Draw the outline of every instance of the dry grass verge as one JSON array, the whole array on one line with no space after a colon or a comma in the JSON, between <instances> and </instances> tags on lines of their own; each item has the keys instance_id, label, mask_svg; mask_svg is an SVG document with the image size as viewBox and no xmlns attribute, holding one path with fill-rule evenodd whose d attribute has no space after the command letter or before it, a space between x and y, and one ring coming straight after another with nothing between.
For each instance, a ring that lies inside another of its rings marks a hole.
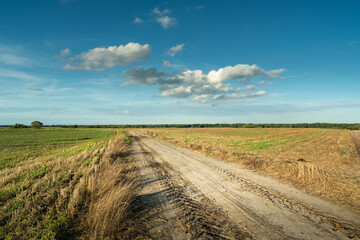
<instances>
[{"instance_id":1,"label":"dry grass verge","mask_svg":"<svg viewBox=\"0 0 360 240\"><path fill-rule=\"evenodd\" d=\"M356 149L350 132L345 130L301 129L177 129L155 129L151 130L143 129L143 133L171 143L213 156L221 160L231 161L251 169L256 170L281 180L285 183L291 183L308 192L348 207L360 213L360 160L357 156Z\"/></svg>"},{"instance_id":2,"label":"dry grass verge","mask_svg":"<svg viewBox=\"0 0 360 240\"><path fill-rule=\"evenodd\" d=\"M106 150L104 155L99 164L95 165L91 170L88 180L87 187L89 199L86 213L82 217L81 227L85 234L80 238L89 239L114 239L121 238L122 233L125 229L130 227L130 222L129 215L131 203L134 199L137 193L138 183L134 166L130 164L127 155L128 150L125 144L125 137L123 136L110 144Z\"/></svg>"},{"instance_id":3,"label":"dry grass verge","mask_svg":"<svg viewBox=\"0 0 360 240\"><path fill-rule=\"evenodd\" d=\"M128 156L127 137L122 134L109 139L104 138L100 140L82 143L81 147L82 151L70 156L58 156L52 155L38 157L14 166L0 170L0 239L108 239L121 238L121 232L129 226L128 216L129 204L137 192L136 174L131 160ZM72 154L74 146L64 150L64 155Z\"/></svg>"}]
</instances>

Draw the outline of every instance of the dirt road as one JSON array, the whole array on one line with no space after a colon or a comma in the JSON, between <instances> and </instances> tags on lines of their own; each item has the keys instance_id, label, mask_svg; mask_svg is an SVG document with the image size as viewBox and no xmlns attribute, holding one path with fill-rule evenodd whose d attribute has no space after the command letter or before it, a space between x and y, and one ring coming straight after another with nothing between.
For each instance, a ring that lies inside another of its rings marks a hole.
<instances>
[{"instance_id":1,"label":"dirt road","mask_svg":"<svg viewBox=\"0 0 360 240\"><path fill-rule=\"evenodd\" d=\"M353 136L354 140L354 143L359 157L360 159L360 130L355 130L357 131L352 131Z\"/></svg>"},{"instance_id":2,"label":"dirt road","mask_svg":"<svg viewBox=\"0 0 360 240\"><path fill-rule=\"evenodd\" d=\"M279 183L273 180L224 162L195 153L189 150L177 147L143 135L131 130L133 141L133 153L141 176L142 190L138 197L138 201L144 222L142 232L146 237L154 239L305 239L360 239L360 217L356 214L311 196L301 191Z\"/></svg>"}]
</instances>

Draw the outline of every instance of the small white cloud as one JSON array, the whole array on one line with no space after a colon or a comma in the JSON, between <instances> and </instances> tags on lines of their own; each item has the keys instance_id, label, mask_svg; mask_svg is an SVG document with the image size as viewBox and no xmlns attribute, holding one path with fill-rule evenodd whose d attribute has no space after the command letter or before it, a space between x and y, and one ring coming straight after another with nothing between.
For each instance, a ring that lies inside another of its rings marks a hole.
<instances>
[{"instance_id":1,"label":"small white cloud","mask_svg":"<svg viewBox=\"0 0 360 240\"><path fill-rule=\"evenodd\" d=\"M70 49L68 48L66 48L60 51L60 57L65 57L70 55Z\"/></svg>"},{"instance_id":2,"label":"small white cloud","mask_svg":"<svg viewBox=\"0 0 360 240\"><path fill-rule=\"evenodd\" d=\"M312 74L308 72L304 72L304 74L305 76L310 75Z\"/></svg>"},{"instance_id":3,"label":"small white cloud","mask_svg":"<svg viewBox=\"0 0 360 240\"><path fill-rule=\"evenodd\" d=\"M174 56L178 53L182 51L185 44L179 44L175 46L170 48L167 53L168 55L173 56Z\"/></svg>"},{"instance_id":4,"label":"small white cloud","mask_svg":"<svg viewBox=\"0 0 360 240\"><path fill-rule=\"evenodd\" d=\"M122 110L124 111L118 110L113 112L116 114L123 114L126 115L131 113L127 110Z\"/></svg>"},{"instance_id":5,"label":"small white cloud","mask_svg":"<svg viewBox=\"0 0 360 240\"><path fill-rule=\"evenodd\" d=\"M256 83L259 85L270 85L274 83L270 81L265 81L263 80Z\"/></svg>"},{"instance_id":6,"label":"small white cloud","mask_svg":"<svg viewBox=\"0 0 360 240\"><path fill-rule=\"evenodd\" d=\"M140 45L142 44L136 43L131 42L125 45L111 46L106 48L104 47L99 47L89 50L69 59L69 60L73 62L67 64L62 68L65 70L73 70L96 71L101 71L107 68L111 68L117 66L126 66L134 63L139 61L148 59L151 53L150 45L148 44Z\"/></svg>"},{"instance_id":7,"label":"small white cloud","mask_svg":"<svg viewBox=\"0 0 360 240\"><path fill-rule=\"evenodd\" d=\"M354 40L356 41L350 41L349 44L358 44L360 42L358 41Z\"/></svg>"},{"instance_id":8,"label":"small white cloud","mask_svg":"<svg viewBox=\"0 0 360 240\"><path fill-rule=\"evenodd\" d=\"M157 7L153 9L153 13L162 16L160 15L169 14L171 11L169 9L165 9L162 11Z\"/></svg>"},{"instance_id":9,"label":"small white cloud","mask_svg":"<svg viewBox=\"0 0 360 240\"><path fill-rule=\"evenodd\" d=\"M172 63L171 65L170 61L166 60L163 60L163 66L166 67L170 67L168 68L172 67Z\"/></svg>"},{"instance_id":10,"label":"small white cloud","mask_svg":"<svg viewBox=\"0 0 360 240\"><path fill-rule=\"evenodd\" d=\"M134 23L142 23L143 22L140 18L136 17L135 18L133 22Z\"/></svg>"},{"instance_id":11,"label":"small white cloud","mask_svg":"<svg viewBox=\"0 0 360 240\"><path fill-rule=\"evenodd\" d=\"M177 19L176 18L172 18L168 16L163 16L156 19L160 24L161 24L164 29L168 29L169 28L177 23Z\"/></svg>"},{"instance_id":12,"label":"small white cloud","mask_svg":"<svg viewBox=\"0 0 360 240\"><path fill-rule=\"evenodd\" d=\"M237 91L248 90L256 90L257 89L256 85L248 85L246 86L237 88Z\"/></svg>"}]
</instances>

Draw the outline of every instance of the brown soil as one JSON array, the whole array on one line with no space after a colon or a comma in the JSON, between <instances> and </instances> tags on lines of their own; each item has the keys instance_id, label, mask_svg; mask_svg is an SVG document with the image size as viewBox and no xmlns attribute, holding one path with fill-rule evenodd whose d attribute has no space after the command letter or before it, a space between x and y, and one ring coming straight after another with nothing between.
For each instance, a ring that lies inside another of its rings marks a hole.
<instances>
[{"instance_id":1,"label":"brown soil","mask_svg":"<svg viewBox=\"0 0 360 240\"><path fill-rule=\"evenodd\" d=\"M145 239L269 239L360 239L360 216L355 213L308 195L301 191L279 183L271 179L258 175L251 171L240 168L229 163L224 162L144 136L132 130L133 144L133 153L141 178L142 191L138 195L133 207L133 215L141 224L128 235L132 238Z\"/></svg>"}]
</instances>

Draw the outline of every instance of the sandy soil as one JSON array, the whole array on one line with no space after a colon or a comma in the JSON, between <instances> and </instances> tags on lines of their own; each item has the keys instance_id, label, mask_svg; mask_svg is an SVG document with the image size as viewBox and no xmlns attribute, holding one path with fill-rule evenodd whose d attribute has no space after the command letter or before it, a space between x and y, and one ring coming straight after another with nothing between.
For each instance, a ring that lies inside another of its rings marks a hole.
<instances>
[{"instance_id":1,"label":"sandy soil","mask_svg":"<svg viewBox=\"0 0 360 240\"><path fill-rule=\"evenodd\" d=\"M140 173L142 184L142 190L138 197L137 208L137 214L141 216L143 222L140 236L152 239L314 239L360 239L360 216L347 210L311 196L301 191L282 184L269 178L258 175L252 172L218 160L144 136L137 132L131 131L133 142L133 154Z\"/></svg>"}]
</instances>

